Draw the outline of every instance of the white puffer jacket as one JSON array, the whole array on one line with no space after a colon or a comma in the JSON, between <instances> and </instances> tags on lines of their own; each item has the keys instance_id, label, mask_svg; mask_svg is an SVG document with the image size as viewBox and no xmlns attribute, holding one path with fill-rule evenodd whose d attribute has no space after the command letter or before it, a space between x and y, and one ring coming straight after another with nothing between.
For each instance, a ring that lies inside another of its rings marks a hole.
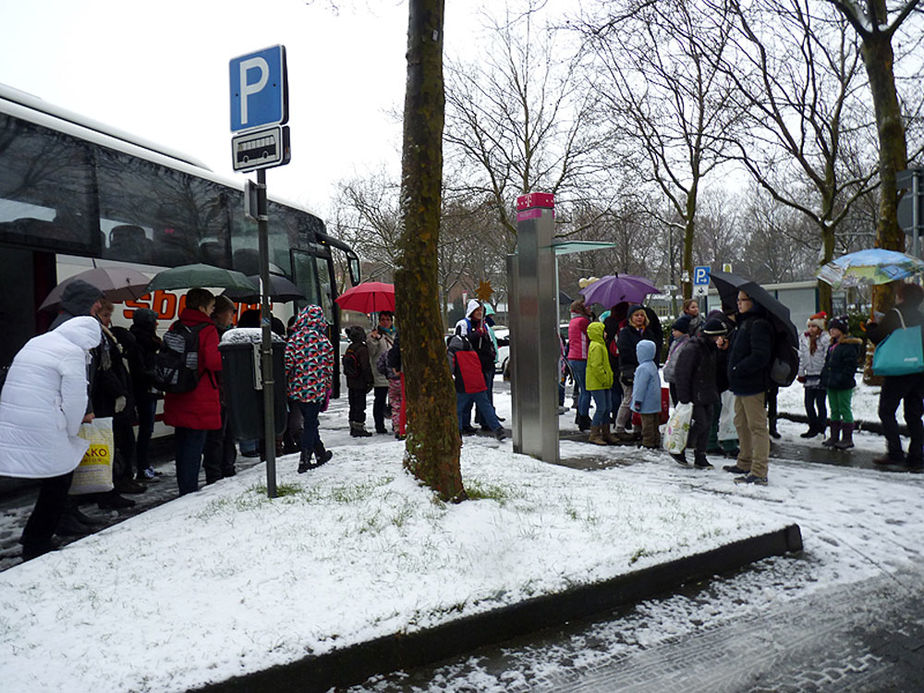
<instances>
[{"instance_id":1,"label":"white puffer jacket","mask_svg":"<svg viewBox=\"0 0 924 693\"><path fill-rule=\"evenodd\" d=\"M810 341L807 333L801 333L799 343L799 363L798 376L803 377L820 377L824 365L827 352L830 345L830 335L826 332L821 332L816 342L816 349L813 355L810 350ZM812 385L818 386L817 382Z\"/></svg>"},{"instance_id":2,"label":"white puffer jacket","mask_svg":"<svg viewBox=\"0 0 924 693\"><path fill-rule=\"evenodd\" d=\"M77 436L87 405L87 366L89 350L101 343L100 323L93 317L83 316L70 319L53 331L33 338L16 355L8 373L0 398L0 475L27 478L45 478L63 475L76 468L90 444Z\"/></svg>"}]
</instances>

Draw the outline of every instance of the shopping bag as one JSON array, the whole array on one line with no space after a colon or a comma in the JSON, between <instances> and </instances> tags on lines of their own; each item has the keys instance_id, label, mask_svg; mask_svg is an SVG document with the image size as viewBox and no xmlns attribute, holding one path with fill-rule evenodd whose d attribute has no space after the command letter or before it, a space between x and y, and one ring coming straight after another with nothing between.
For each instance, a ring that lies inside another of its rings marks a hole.
<instances>
[{"instance_id":1,"label":"shopping bag","mask_svg":"<svg viewBox=\"0 0 924 693\"><path fill-rule=\"evenodd\" d=\"M80 426L77 436L89 441L90 445L81 462L74 471L69 495L79 495L111 491L113 488L112 469L115 447L112 427L113 417L101 417Z\"/></svg>"},{"instance_id":2,"label":"shopping bag","mask_svg":"<svg viewBox=\"0 0 924 693\"><path fill-rule=\"evenodd\" d=\"M873 357L872 369L875 376L896 376L907 375L924 372L924 349L922 349L922 328L918 326L906 327L901 312L896 310L901 320L902 328L894 331L876 347Z\"/></svg>"},{"instance_id":3,"label":"shopping bag","mask_svg":"<svg viewBox=\"0 0 924 693\"><path fill-rule=\"evenodd\" d=\"M717 438L720 441L725 441L736 440L738 436L734 423L734 395L730 390L724 390L721 395L721 405L722 407L718 425Z\"/></svg>"},{"instance_id":4,"label":"shopping bag","mask_svg":"<svg viewBox=\"0 0 924 693\"><path fill-rule=\"evenodd\" d=\"M667 423L664 445L666 450L672 454L679 454L685 449L689 432L693 407L692 403L680 403L675 408L673 413Z\"/></svg>"}]
</instances>

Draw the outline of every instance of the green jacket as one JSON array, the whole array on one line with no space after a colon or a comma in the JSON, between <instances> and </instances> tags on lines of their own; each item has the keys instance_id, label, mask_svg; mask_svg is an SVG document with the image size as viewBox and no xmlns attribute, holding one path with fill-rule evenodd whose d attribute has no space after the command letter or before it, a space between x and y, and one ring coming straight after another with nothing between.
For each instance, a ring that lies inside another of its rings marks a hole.
<instances>
[{"instance_id":1,"label":"green jacket","mask_svg":"<svg viewBox=\"0 0 924 693\"><path fill-rule=\"evenodd\" d=\"M587 330L589 341L588 355L586 367L586 386L588 391L610 389L613 384L613 373L610 363L607 349L604 338L604 324L599 322L589 323Z\"/></svg>"}]
</instances>

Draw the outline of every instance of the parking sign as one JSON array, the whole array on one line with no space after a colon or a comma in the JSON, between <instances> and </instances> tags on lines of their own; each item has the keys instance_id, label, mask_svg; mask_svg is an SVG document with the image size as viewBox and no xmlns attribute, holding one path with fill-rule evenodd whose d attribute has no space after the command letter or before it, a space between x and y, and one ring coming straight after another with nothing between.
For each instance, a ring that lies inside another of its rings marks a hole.
<instances>
[{"instance_id":1,"label":"parking sign","mask_svg":"<svg viewBox=\"0 0 924 693\"><path fill-rule=\"evenodd\" d=\"M231 121L231 131L236 132L286 123L288 118L287 77L285 46L278 45L257 52L232 59L229 66L231 105L230 109Z\"/></svg>"},{"instance_id":2,"label":"parking sign","mask_svg":"<svg viewBox=\"0 0 924 693\"><path fill-rule=\"evenodd\" d=\"M710 266L694 266L693 284L697 286L702 285L708 285L710 281Z\"/></svg>"}]
</instances>

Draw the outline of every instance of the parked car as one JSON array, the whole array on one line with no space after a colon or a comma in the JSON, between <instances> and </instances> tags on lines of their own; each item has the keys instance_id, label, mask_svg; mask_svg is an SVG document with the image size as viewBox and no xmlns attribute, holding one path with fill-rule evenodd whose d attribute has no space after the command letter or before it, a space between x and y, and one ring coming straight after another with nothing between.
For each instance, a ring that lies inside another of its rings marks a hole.
<instances>
[{"instance_id":1,"label":"parked car","mask_svg":"<svg viewBox=\"0 0 924 693\"><path fill-rule=\"evenodd\" d=\"M509 328L503 327L494 328L495 337L497 341L498 349L497 360L495 366L495 373L503 375L505 378L509 377L508 367L509 365Z\"/></svg>"}]
</instances>

